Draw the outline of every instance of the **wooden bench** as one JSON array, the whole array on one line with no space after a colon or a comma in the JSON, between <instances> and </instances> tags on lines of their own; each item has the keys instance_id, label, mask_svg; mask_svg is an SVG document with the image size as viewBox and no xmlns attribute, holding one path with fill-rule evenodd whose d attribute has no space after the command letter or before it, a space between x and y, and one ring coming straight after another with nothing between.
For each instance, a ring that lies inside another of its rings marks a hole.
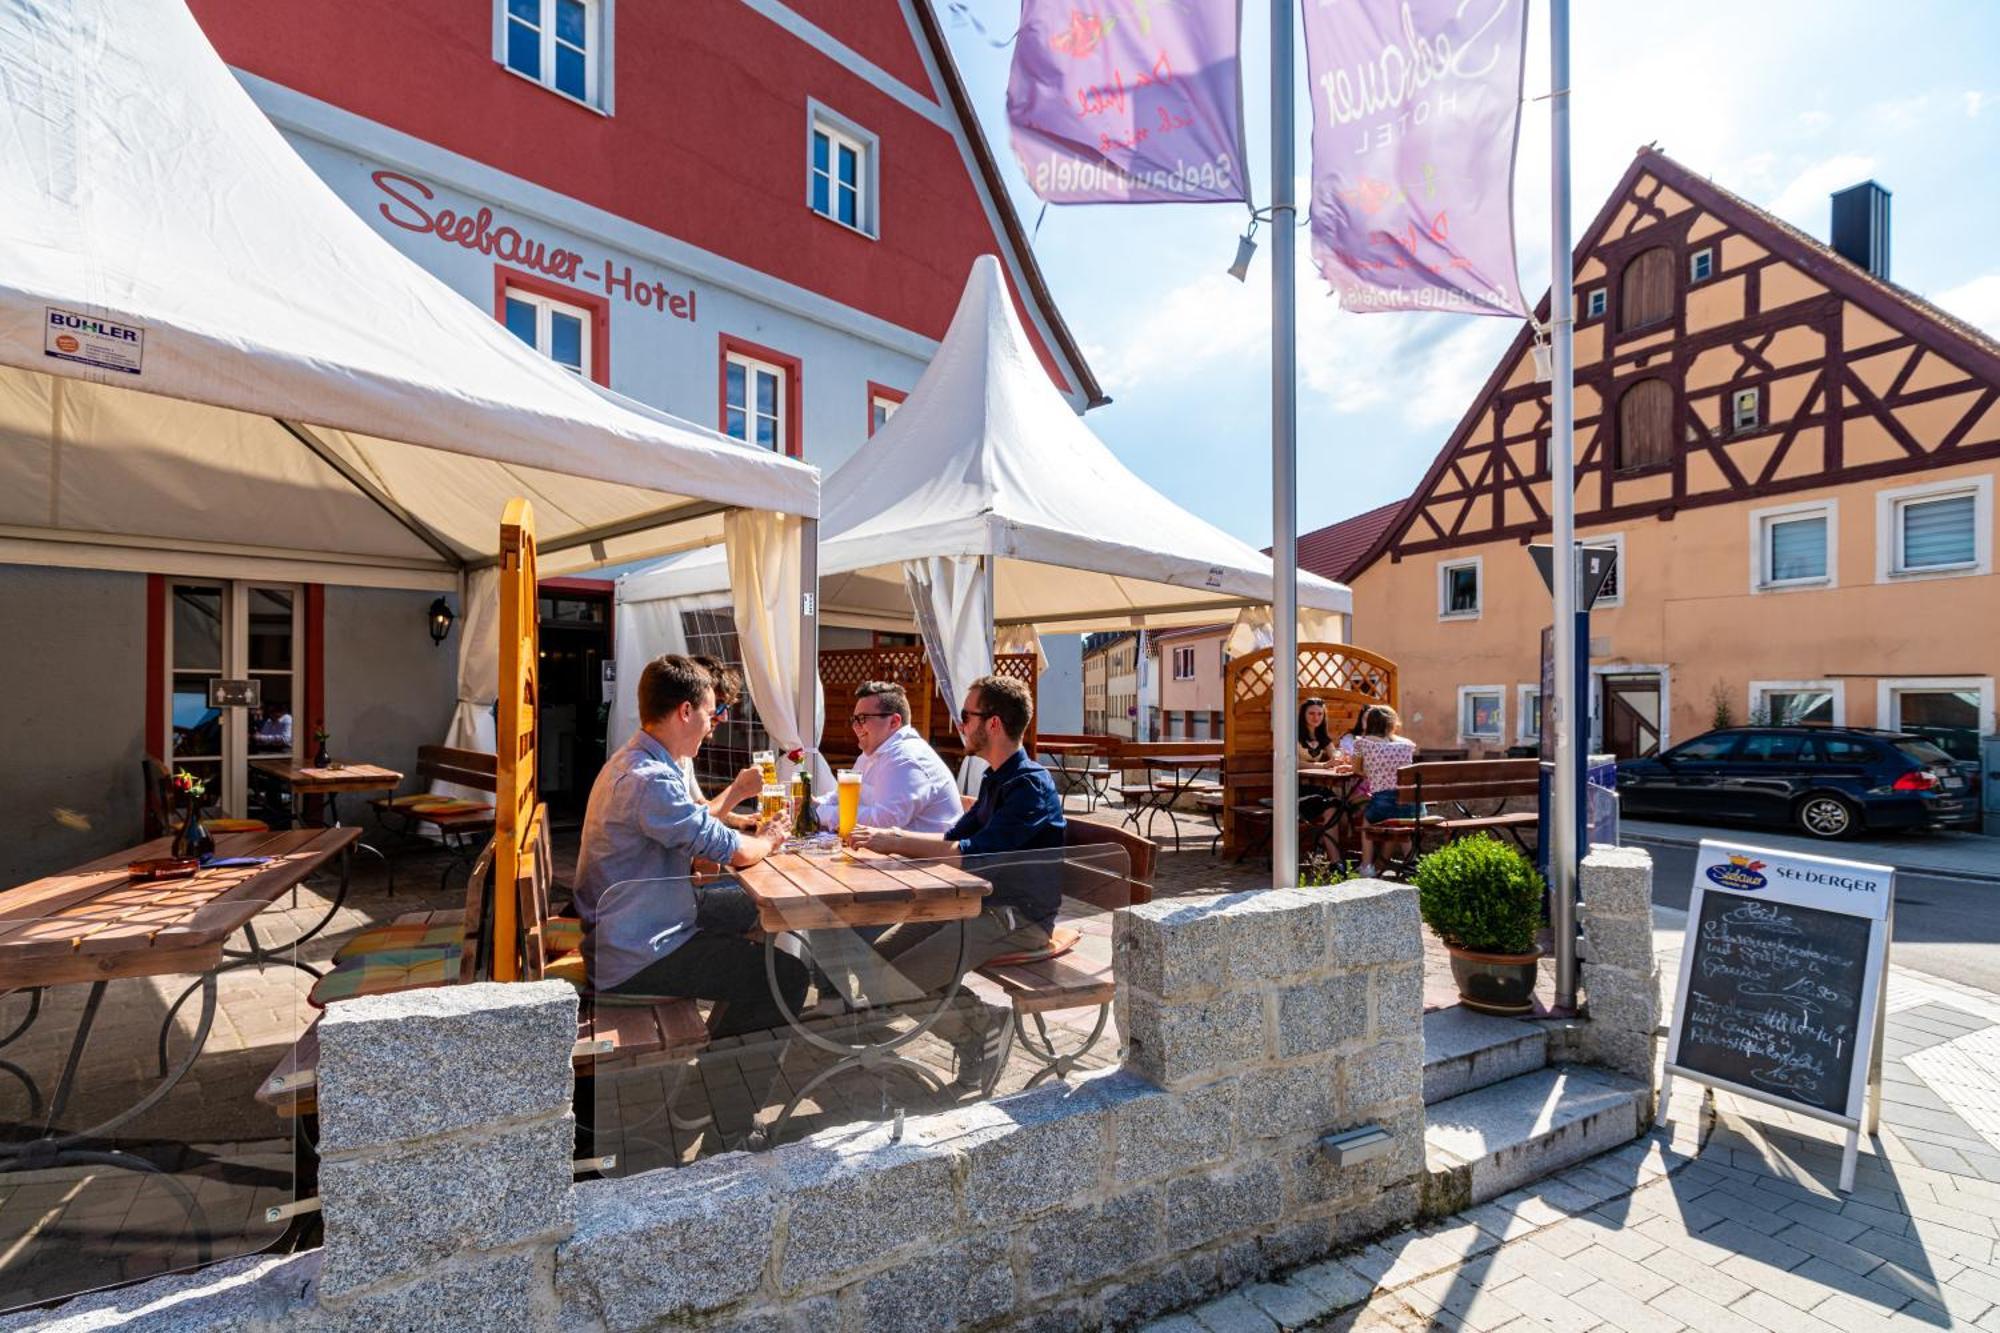
<instances>
[{"instance_id":1,"label":"wooden bench","mask_svg":"<svg viewBox=\"0 0 2000 1333\"><path fill-rule=\"evenodd\" d=\"M414 774L419 789L409 793L376 798L369 803L386 830L414 837L429 829L453 856L439 881L442 889L456 865L469 865L479 847L493 832L495 816L493 802L443 796L430 791L431 784L442 782L489 794L497 791L497 757L491 753L434 745L420 746Z\"/></svg>"},{"instance_id":2,"label":"wooden bench","mask_svg":"<svg viewBox=\"0 0 2000 1333\"><path fill-rule=\"evenodd\" d=\"M1507 801L1538 796L1540 764L1536 759L1490 759L1486 760L1422 761L1407 766L1398 773L1397 802L1417 806L1449 805L1448 813L1433 811L1422 821L1391 821L1370 827L1371 836L1379 838L1390 832L1407 831L1410 845L1404 864L1410 868L1421 855L1426 834L1439 834L1444 843L1474 833L1505 832L1524 850L1528 849L1521 830L1539 826L1538 812L1504 810Z\"/></svg>"},{"instance_id":3,"label":"wooden bench","mask_svg":"<svg viewBox=\"0 0 2000 1333\"><path fill-rule=\"evenodd\" d=\"M1244 840L1234 862L1240 863L1252 854L1268 848L1272 835L1273 764L1271 754L1250 752L1227 755L1222 766L1222 793L1211 798L1218 817L1218 839L1225 835L1224 817L1234 821L1239 828L1246 825L1256 830L1253 837ZM1310 821L1302 818L1298 820L1300 856L1308 857L1322 850L1317 841L1321 830ZM1300 795L1306 794L1307 786L1301 782Z\"/></svg>"},{"instance_id":4,"label":"wooden bench","mask_svg":"<svg viewBox=\"0 0 2000 1333\"><path fill-rule=\"evenodd\" d=\"M342 958L315 989L316 996L329 978L376 974L353 990L355 994L380 994L468 982L490 976L494 943L491 930L492 850L490 841L474 863L463 911L416 914L395 924L458 926L454 944L385 950ZM708 1031L694 1000L675 998L603 1000L585 989L573 1057L578 1078L651 1064L685 1061L708 1046ZM538 806L531 835L535 851L515 887L523 979L567 979L583 988L582 954L564 943L581 937L569 920L549 915L553 878L545 809ZM259 1087L255 1098L289 1117L316 1112L317 1026L315 1022Z\"/></svg>"},{"instance_id":5,"label":"wooden bench","mask_svg":"<svg viewBox=\"0 0 2000 1333\"><path fill-rule=\"evenodd\" d=\"M998 986L1010 1004L1011 1018L982 1094L991 1097L1016 1041L1040 1064L1025 1086L1066 1076L1102 1037L1115 996L1112 931L1114 909L1150 901L1158 849L1150 840L1104 824L1073 819L1067 825L1065 856L1061 869L1065 909L1075 904L1095 909L1058 920L1048 955L1016 960L994 959L977 969L978 975ZM1094 1028L1075 1051L1059 1053L1043 1016L1051 1011L1098 1008ZM1114 850L1093 859L1090 848Z\"/></svg>"}]
</instances>

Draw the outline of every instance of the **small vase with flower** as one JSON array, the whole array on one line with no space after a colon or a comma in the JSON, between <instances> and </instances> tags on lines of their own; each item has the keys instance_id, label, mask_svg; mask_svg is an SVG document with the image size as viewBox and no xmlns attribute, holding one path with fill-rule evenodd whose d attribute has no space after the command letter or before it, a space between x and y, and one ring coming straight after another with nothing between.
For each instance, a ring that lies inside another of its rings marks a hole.
<instances>
[{"instance_id":1,"label":"small vase with flower","mask_svg":"<svg viewBox=\"0 0 2000 1333\"><path fill-rule=\"evenodd\" d=\"M171 852L174 858L201 860L212 855L216 846L202 822L203 803L207 785L189 771L183 769L174 773L170 780L171 788L181 807L181 817L175 830Z\"/></svg>"}]
</instances>

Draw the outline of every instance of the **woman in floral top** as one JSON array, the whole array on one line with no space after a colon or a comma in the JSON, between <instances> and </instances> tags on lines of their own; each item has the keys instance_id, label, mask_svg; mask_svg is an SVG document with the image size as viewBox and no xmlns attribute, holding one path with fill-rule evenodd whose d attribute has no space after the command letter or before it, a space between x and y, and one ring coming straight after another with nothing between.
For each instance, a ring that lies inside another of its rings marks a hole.
<instances>
[{"instance_id":1,"label":"woman in floral top","mask_svg":"<svg viewBox=\"0 0 2000 1333\"><path fill-rule=\"evenodd\" d=\"M1370 836L1369 827L1387 820L1420 818L1423 812L1419 805L1397 803L1398 772L1416 760L1416 745L1399 734L1400 720L1395 710L1385 705L1376 705L1366 712L1363 723L1363 734L1356 746L1356 752L1370 795L1364 814L1362 837L1362 875L1372 874L1374 869L1374 839Z\"/></svg>"}]
</instances>

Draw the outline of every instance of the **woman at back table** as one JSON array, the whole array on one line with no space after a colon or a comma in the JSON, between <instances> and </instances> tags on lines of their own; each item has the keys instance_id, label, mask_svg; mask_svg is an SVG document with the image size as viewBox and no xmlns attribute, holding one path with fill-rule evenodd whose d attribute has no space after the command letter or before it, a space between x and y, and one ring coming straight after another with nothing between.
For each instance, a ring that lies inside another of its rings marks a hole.
<instances>
[{"instance_id":1,"label":"woman at back table","mask_svg":"<svg viewBox=\"0 0 2000 1333\"><path fill-rule=\"evenodd\" d=\"M1297 732L1298 761L1301 766L1318 766L1330 763L1334 752L1334 743L1327 724L1327 710L1324 701L1317 697L1309 697L1303 701L1300 708Z\"/></svg>"},{"instance_id":2,"label":"woman at back table","mask_svg":"<svg viewBox=\"0 0 2000 1333\"><path fill-rule=\"evenodd\" d=\"M1363 715L1363 733L1354 749L1371 795L1364 810L1361 875L1374 875L1374 840L1369 829L1379 822L1395 819L1416 819L1422 817L1422 806L1397 802L1398 773L1416 760L1416 744L1400 734L1400 719L1394 708L1377 704Z\"/></svg>"}]
</instances>

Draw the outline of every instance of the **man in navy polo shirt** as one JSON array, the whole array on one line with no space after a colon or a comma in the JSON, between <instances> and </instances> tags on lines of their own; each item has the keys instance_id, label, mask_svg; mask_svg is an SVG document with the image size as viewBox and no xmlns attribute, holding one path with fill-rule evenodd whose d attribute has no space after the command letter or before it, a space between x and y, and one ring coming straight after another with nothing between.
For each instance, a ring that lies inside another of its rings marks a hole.
<instances>
[{"instance_id":1,"label":"man in navy polo shirt","mask_svg":"<svg viewBox=\"0 0 2000 1333\"><path fill-rule=\"evenodd\" d=\"M965 922L965 968L974 969L995 957L1046 949L1061 902L1061 852L1067 835L1061 797L1047 769L1028 756L1021 743L1033 716L1032 699L1024 682L988 675L970 684L960 714L960 735L967 751L989 765L977 801L942 837L857 826L852 836L854 845L925 860L962 862L994 885L979 916ZM877 951L911 985L926 993L939 993L957 979L960 956L958 922L925 922L897 924L876 942ZM978 1070L964 1042L960 1042L960 1084L976 1083ZM937 1030L949 1038L964 1030L955 1024L940 1023ZM992 1026L982 1009L973 1026L980 1033ZM1021 855L1013 865L1000 854L1046 852L1047 856Z\"/></svg>"}]
</instances>

